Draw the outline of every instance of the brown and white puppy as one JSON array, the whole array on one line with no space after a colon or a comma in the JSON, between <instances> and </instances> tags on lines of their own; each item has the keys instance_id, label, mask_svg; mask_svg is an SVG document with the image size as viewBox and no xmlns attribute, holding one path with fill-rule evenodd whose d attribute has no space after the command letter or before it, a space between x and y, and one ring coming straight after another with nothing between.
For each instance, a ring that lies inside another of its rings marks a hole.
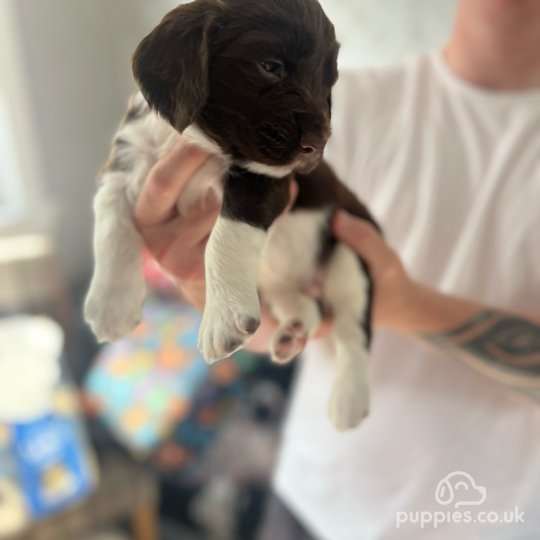
<instances>
[{"instance_id":1,"label":"brown and white puppy","mask_svg":"<svg viewBox=\"0 0 540 540\"><path fill-rule=\"evenodd\" d=\"M137 49L133 60L134 73L141 90L119 130L95 200L95 271L86 305L86 316L99 340L113 340L127 333L139 320L145 290L140 259L142 244L132 221L132 209L150 167L182 137L215 155L190 181L177 205L181 213L212 189L223 199L221 212L207 244L205 259L207 295L199 338L200 351L209 363L225 357L242 347L258 327L260 319L259 294L280 323L271 350L275 362L286 362L298 355L321 321L320 303L333 315L333 339L336 351L336 377L330 401L330 416L339 430L354 427L368 412L367 352L370 340L371 282L365 266L351 250L331 237L330 220L336 207L373 221L367 210L320 159L330 132L331 90L337 78L337 44L333 27L316 0L199 0L172 10ZM300 190L291 212L281 215L289 201L289 186L294 174ZM317 281L320 285L320 298L315 299L305 292Z\"/></svg>"}]
</instances>

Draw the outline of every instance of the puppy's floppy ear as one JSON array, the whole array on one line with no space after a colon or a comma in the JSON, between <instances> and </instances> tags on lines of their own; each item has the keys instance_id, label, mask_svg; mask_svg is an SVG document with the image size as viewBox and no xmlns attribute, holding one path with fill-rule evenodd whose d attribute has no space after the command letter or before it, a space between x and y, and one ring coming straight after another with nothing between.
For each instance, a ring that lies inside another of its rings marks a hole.
<instances>
[{"instance_id":1,"label":"puppy's floppy ear","mask_svg":"<svg viewBox=\"0 0 540 540\"><path fill-rule=\"evenodd\" d=\"M181 132L191 123L206 101L208 93L208 69L209 55L208 32L216 16L215 7L212 2L200 0L189 4L180 6L166 15L160 24L141 42L133 57L133 72L141 90L150 106L170 123L175 128Z\"/></svg>"}]
</instances>

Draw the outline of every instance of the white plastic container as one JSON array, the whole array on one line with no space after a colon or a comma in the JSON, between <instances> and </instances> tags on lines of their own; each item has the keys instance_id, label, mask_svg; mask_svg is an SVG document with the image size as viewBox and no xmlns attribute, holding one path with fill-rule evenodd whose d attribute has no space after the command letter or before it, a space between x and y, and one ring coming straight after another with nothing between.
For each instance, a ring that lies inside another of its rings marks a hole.
<instances>
[{"instance_id":1,"label":"white plastic container","mask_svg":"<svg viewBox=\"0 0 540 540\"><path fill-rule=\"evenodd\" d=\"M60 368L59 361L63 346L63 333L58 324L44 317L19 317L0 320L0 422L14 423L32 421L44 416L52 411L53 392L60 379Z\"/></svg>"},{"instance_id":2,"label":"white plastic container","mask_svg":"<svg viewBox=\"0 0 540 540\"><path fill-rule=\"evenodd\" d=\"M19 317L0 320L0 537L19 531L29 523L55 513L86 496L93 488L97 478L93 453L89 448L83 426L78 414L74 389L62 375L61 358L63 347L63 332L57 324L45 317Z\"/></svg>"}]
</instances>

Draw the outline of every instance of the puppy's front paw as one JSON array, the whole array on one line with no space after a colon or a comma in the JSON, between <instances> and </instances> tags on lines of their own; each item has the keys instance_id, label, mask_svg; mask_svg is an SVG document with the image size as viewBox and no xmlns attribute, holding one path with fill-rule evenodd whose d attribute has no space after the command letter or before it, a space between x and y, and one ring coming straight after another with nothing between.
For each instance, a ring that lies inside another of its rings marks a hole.
<instances>
[{"instance_id":1,"label":"puppy's front paw","mask_svg":"<svg viewBox=\"0 0 540 540\"><path fill-rule=\"evenodd\" d=\"M367 384L361 384L358 377L340 375L334 383L331 394L329 404L329 415L330 419L338 431L345 431L357 427L361 422L369 414L369 390Z\"/></svg>"},{"instance_id":2,"label":"puppy's front paw","mask_svg":"<svg viewBox=\"0 0 540 540\"><path fill-rule=\"evenodd\" d=\"M285 364L291 361L302 352L306 344L308 337L308 333L303 323L299 320L293 320L285 324L278 329L275 334L272 342L271 351L272 361L279 364Z\"/></svg>"},{"instance_id":3,"label":"puppy's front paw","mask_svg":"<svg viewBox=\"0 0 540 540\"><path fill-rule=\"evenodd\" d=\"M115 287L104 287L92 286L86 300L84 312L85 318L99 342L112 342L126 335L139 324L141 319L142 305L144 300L145 290L143 281L142 286L127 289Z\"/></svg>"},{"instance_id":4,"label":"puppy's front paw","mask_svg":"<svg viewBox=\"0 0 540 540\"><path fill-rule=\"evenodd\" d=\"M228 306L210 303L205 309L199 331L199 350L208 363L212 364L221 359L228 357L241 348L245 343L256 331L260 323L260 316L258 302L255 309L247 310L236 310Z\"/></svg>"}]
</instances>

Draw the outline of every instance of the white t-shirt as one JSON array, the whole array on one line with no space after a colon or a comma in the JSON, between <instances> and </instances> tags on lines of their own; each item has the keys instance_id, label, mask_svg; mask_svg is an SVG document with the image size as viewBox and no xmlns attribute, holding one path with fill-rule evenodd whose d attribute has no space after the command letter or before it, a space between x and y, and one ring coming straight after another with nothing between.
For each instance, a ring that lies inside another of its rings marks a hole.
<instances>
[{"instance_id":1,"label":"white t-shirt","mask_svg":"<svg viewBox=\"0 0 540 540\"><path fill-rule=\"evenodd\" d=\"M370 417L358 428L344 434L336 432L327 418L327 404L333 375L332 350L324 340L310 344L295 388L275 480L277 494L317 537L325 540L540 539L540 404L486 378L445 353L382 330L375 335L371 356L372 405ZM343 73L334 94L334 133L327 154L337 171L373 211L413 277L440 290L497 307L540 313L540 91L503 93L484 91L457 78L449 69L438 52L394 68ZM462 512L462 517L449 515L439 526L411 522L422 518L417 512L424 512L424 522L436 513ZM437 485L451 472L460 472L447 480L455 489L453 502L446 488ZM498 520L511 519L517 505L516 523L504 524Z\"/></svg>"}]
</instances>

